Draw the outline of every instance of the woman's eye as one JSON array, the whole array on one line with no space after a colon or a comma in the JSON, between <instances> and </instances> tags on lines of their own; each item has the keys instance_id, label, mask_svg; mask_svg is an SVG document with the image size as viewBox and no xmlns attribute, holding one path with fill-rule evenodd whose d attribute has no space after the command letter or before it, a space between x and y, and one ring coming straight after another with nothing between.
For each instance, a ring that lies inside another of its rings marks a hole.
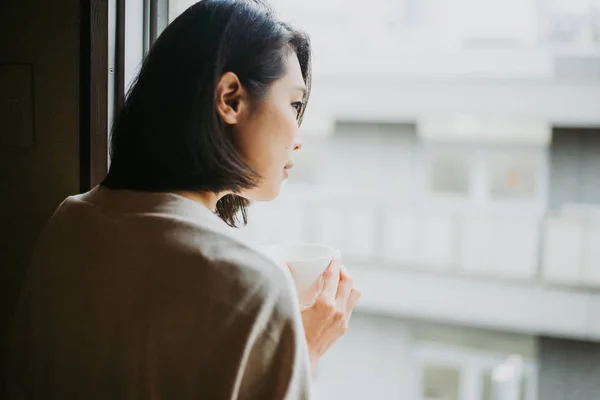
<instances>
[{"instance_id":1,"label":"woman's eye","mask_svg":"<svg viewBox=\"0 0 600 400\"><path fill-rule=\"evenodd\" d=\"M299 114L302 109L303 105L303 102L299 101L300 102L296 102L292 103L292 107L295 109L297 114Z\"/></svg>"}]
</instances>

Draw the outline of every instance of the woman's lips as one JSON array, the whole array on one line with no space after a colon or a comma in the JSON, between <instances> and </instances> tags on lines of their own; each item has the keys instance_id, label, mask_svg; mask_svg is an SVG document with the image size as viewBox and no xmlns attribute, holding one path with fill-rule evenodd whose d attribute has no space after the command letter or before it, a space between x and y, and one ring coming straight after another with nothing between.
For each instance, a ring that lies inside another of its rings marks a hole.
<instances>
[{"instance_id":1,"label":"woman's lips","mask_svg":"<svg viewBox=\"0 0 600 400\"><path fill-rule=\"evenodd\" d=\"M284 168L284 174L286 178L288 177L291 169L293 168L294 164L292 163L288 163Z\"/></svg>"}]
</instances>

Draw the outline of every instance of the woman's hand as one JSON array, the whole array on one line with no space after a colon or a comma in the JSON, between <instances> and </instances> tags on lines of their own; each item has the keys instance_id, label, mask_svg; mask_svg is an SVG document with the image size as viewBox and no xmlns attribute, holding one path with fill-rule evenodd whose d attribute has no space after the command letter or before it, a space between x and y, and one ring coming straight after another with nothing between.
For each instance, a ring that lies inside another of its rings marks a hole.
<instances>
[{"instance_id":1,"label":"woman's hand","mask_svg":"<svg viewBox=\"0 0 600 400\"><path fill-rule=\"evenodd\" d=\"M318 361L331 346L336 341L346 332L353 309L360 296L360 292L354 287L352 278L341 264L339 252L322 275L323 289L310 306L304 307L301 311L313 372Z\"/></svg>"}]
</instances>

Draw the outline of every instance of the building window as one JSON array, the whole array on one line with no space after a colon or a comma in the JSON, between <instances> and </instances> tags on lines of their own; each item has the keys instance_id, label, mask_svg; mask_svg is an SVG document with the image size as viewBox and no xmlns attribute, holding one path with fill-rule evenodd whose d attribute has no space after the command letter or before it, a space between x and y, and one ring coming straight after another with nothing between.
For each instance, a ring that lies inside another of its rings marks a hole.
<instances>
[{"instance_id":1,"label":"building window","mask_svg":"<svg viewBox=\"0 0 600 400\"><path fill-rule=\"evenodd\" d=\"M539 190L539 164L535 156L527 154L503 154L490 156L487 171L488 175L487 180L489 184L489 194L492 199L507 200L526 200L530 201L535 199Z\"/></svg>"},{"instance_id":2,"label":"building window","mask_svg":"<svg viewBox=\"0 0 600 400\"><path fill-rule=\"evenodd\" d=\"M547 147L537 147L509 146L490 143L477 145L464 143L445 144L441 143L429 144L422 148L422 160L423 164L422 183L424 199L442 205L446 203L490 210L511 207L544 209L546 203L547 155Z\"/></svg>"},{"instance_id":3,"label":"building window","mask_svg":"<svg viewBox=\"0 0 600 400\"><path fill-rule=\"evenodd\" d=\"M461 376L460 371L456 366L436 365L429 364L423 367L423 376L422 399L429 399L460 400L460 386Z\"/></svg>"},{"instance_id":4,"label":"building window","mask_svg":"<svg viewBox=\"0 0 600 400\"><path fill-rule=\"evenodd\" d=\"M458 153L446 153L440 152L432 155L430 159L430 167L428 179L428 185L431 193L436 194L449 195L468 196L470 185L470 167L469 159L462 154Z\"/></svg>"}]
</instances>

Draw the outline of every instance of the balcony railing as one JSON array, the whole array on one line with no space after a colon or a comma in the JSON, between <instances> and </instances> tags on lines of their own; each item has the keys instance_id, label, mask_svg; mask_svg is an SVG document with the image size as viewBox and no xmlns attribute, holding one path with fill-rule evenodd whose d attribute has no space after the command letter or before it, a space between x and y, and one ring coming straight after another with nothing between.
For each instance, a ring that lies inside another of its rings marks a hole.
<instances>
[{"instance_id":1,"label":"balcony railing","mask_svg":"<svg viewBox=\"0 0 600 400\"><path fill-rule=\"evenodd\" d=\"M600 287L600 212L588 211L576 213L550 214L543 216L529 215L522 212L511 214L505 210L501 213L490 213L435 209L406 204L394 204L357 197L333 196L324 193L292 191L275 202L255 205L250 212L250 225L242 231L257 244L300 241L328 243L341 249L347 262L375 269L385 268L433 271L456 274L534 282L583 286Z\"/></svg>"}]
</instances>

